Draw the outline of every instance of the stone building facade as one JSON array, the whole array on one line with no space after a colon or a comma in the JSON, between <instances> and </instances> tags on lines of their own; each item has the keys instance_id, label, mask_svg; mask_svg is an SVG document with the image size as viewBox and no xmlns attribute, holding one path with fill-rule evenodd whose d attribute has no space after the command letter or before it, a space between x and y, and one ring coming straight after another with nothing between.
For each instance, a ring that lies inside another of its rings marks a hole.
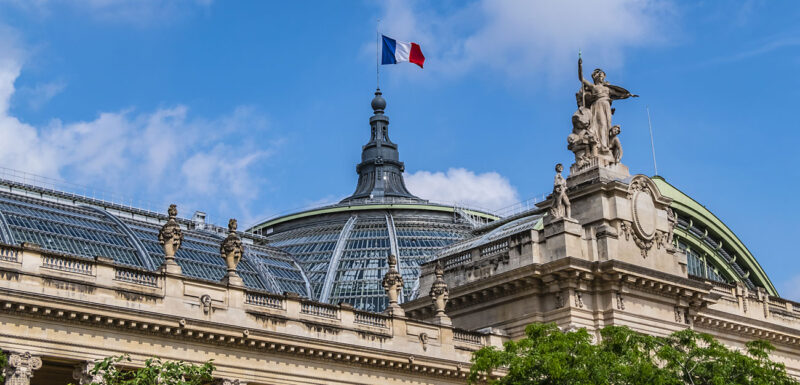
<instances>
[{"instance_id":1,"label":"stone building facade","mask_svg":"<svg viewBox=\"0 0 800 385\"><path fill-rule=\"evenodd\" d=\"M742 242L715 215L660 177L630 174L623 162L618 126L610 126L602 87L612 87L611 100L635 96L596 77L595 84L583 81L568 147L576 156L566 179L558 165L552 194L535 208L506 216L432 203L413 196L404 185L397 146L389 140L385 101L378 92L372 104L371 140L363 149L357 191L339 204L270 220L242 233L232 219L227 230L178 217L175 206L163 215L12 181L0 181L0 347L11 357L5 371L7 384L88 384L93 363L107 356L127 354L138 367L150 356L201 363L213 359L220 384L464 384L473 350L521 337L527 324L552 321L564 329L585 328L593 332L606 325L625 325L642 332L661 336L686 327L711 334L730 346L739 347L751 339L767 339L777 347L773 358L786 364L790 373L800 377L800 305L779 297L772 283Z\"/></svg>"}]
</instances>

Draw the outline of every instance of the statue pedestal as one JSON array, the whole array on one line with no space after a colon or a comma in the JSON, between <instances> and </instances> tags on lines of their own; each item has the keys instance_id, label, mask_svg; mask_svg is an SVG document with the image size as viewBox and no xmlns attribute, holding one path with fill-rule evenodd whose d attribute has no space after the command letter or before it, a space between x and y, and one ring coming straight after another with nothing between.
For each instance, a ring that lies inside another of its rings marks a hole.
<instances>
[{"instance_id":1,"label":"statue pedestal","mask_svg":"<svg viewBox=\"0 0 800 385\"><path fill-rule=\"evenodd\" d=\"M550 261L566 257L570 257L581 258L583 254L581 248L581 243L582 227L578 221L574 219L565 217L553 219L549 215L544 218L544 234L546 245L548 261Z\"/></svg>"},{"instance_id":2,"label":"statue pedestal","mask_svg":"<svg viewBox=\"0 0 800 385\"><path fill-rule=\"evenodd\" d=\"M227 273L225 277L222 278L221 282L229 286L237 286L241 287L245 285L244 284L242 278L238 276L238 274L234 271L232 271Z\"/></svg>"},{"instance_id":3,"label":"statue pedestal","mask_svg":"<svg viewBox=\"0 0 800 385\"><path fill-rule=\"evenodd\" d=\"M433 318L432 322L436 324L443 325L451 326L452 325L452 321L448 315L442 314L441 315L437 314Z\"/></svg>"},{"instance_id":4,"label":"statue pedestal","mask_svg":"<svg viewBox=\"0 0 800 385\"><path fill-rule=\"evenodd\" d=\"M179 275L182 274L182 269L173 258L165 258L164 263L160 266L160 270L169 274Z\"/></svg>"},{"instance_id":5,"label":"statue pedestal","mask_svg":"<svg viewBox=\"0 0 800 385\"><path fill-rule=\"evenodd\" d=\"M606 165L601 165L596 163L593 165L581 167L576 171L576 164L572 164L570 174L567 178L567 186L570 188L590 182L606 182L616 180L625 180L631 176L628 167L621 163L613 163Z\"/></svg>"},{"instance_id":6,"label":"statue pedestal","mask_svg":"<svg viewBox=\"0 0 800 385\"><path fill-rule=\"evenodd\" d=\"M385 311L385 314L397 317L404 317L405 315L404 309L398 304L396 303L390 303L387 307Z\"/></svg>"}]
</instances>

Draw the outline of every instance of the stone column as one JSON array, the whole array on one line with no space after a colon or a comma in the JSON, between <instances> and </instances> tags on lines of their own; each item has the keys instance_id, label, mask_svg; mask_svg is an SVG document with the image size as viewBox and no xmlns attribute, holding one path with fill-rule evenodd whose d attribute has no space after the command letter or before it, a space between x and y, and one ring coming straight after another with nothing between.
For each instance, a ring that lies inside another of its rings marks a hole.
<instances>
[{"instance_id":1,"label":"stone column","mask_svg":"<svg viewBox=\"0 0 800 385\"><path fill-rule=\"evenodd\" d=\"M40 369L42 366L42 361L40 357L31 355L28 351L24 353L10 353L8 359L8 364L4 370L5 380L5 385L29 385L34 371Z\"/></svg>"},{"instance_id":2,"label":"stone column","mask_svg":"<svg viewBox=\"0 0 800 385\"><path fill-rule=\"evenodd\" d=\"M90 374L95 365L97 361L91 360L89 361L85 361L75 366L73 370L73 379L77 380L77 385L88 385L93 383L98 384L103 384L103 377L102 373L98 373L94 375Z\"/></svg>"}]
</instances>

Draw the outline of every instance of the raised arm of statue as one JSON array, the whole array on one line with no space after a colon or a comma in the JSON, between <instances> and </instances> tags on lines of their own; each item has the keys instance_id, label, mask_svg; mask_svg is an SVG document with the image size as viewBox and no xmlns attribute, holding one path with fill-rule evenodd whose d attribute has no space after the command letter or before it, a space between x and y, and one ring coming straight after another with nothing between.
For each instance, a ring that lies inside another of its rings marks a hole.
<instances>
[{"instance_id":1,"label":"raised arm of statue","mask_svg":"<svg viewBox=\"0 0 800 385\"><path fill-rule=\"evenodd\" d=\"M585 85L592 86L592 83L588 82L582 75L582 58L579 57L578 64L578 76L581 83Z\"/></svg>"}]
</instances>

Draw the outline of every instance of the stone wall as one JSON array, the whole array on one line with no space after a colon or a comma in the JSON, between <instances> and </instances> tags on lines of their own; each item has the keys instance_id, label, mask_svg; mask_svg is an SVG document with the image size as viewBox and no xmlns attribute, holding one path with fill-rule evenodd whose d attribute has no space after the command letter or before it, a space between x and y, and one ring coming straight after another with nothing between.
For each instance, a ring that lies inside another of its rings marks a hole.
<instances>
[{"instance_id":1,"label":"stone wall","mask_svg":"<svg viewBox=\"0 0 800 385\"><path fill-rule=\"evenodd\" d=\"M0 246L0 344L5 351L29 355L37 359L78 365L113 355L130 354L134 366L155 355L170 360L182 360L199 363L212 359L218 368L214 375L243 383L334 383L338 384L395 383L463 383L468 369L471 352L485 345L501 345L501 336L466 331L400 317L357 311L347 304L336 306L305 300L291 293L280 295L249 290L240 286L189 279L181 275L148 271L115 265L108 259L85 260L66 255L43 252L33 244Z\"/></svg>"}]
</instances>

